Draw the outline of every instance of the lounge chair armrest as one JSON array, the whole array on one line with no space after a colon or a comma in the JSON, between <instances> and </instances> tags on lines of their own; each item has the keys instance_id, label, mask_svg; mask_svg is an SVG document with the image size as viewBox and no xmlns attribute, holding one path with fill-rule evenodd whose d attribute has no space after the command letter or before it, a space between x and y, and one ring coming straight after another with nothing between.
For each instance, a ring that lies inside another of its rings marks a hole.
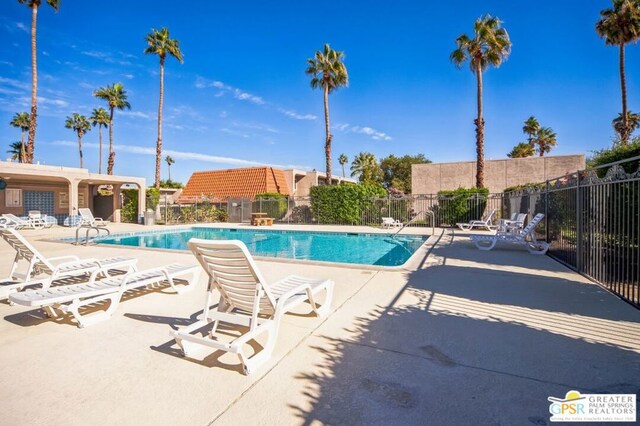
<instances>
[{"instance_id":1,"label":"lounge chair armrest","mask_svg":"<svg viewBox=\"0 0 640 426\"><path fill-rule=\"evenodd\" d=\"M79 261L80 260L79 256L73 255L67 255L63 256L53 257L47 258L47 260L52 261L58 261L64 259L71 259L75 261ZM64 262L67 263L71 263L69 262Z\"/></svg>"},{"instance_id":2,"label":"lounge chair armrest","mask_svg":"<svg viewBox=\"0 0 640 426\"><path fill-rule=\"evenodd\" d=\"M282 294L278 299L277 303L278 307L279 307L285 304L288 299L297 294L300 293L304 292L308 290L309 290L310 292L311 288L309 284L302 284Z\"/></svg>"}]
</instances>

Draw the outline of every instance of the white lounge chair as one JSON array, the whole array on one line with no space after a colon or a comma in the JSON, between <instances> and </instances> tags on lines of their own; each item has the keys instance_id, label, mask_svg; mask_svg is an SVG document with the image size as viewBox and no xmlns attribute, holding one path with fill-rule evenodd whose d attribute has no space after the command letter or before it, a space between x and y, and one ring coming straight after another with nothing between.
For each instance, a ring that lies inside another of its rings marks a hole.
<instances>
[{"instance_id":1,"label":"white lounge chair","mask_svg":"<svg viewBox=\"0 0 640 426\"><path fill-rule=\"evenodd\" d=\"M527 215L526 213L513 213L510 219L501 219L498 226L498 233L509 233L516 234L522 231Z\"/></svg>"},{"instance_id":2,"label":"white lounge chair","mask_svg":"<svg viewBox=\"0 0 640 426\"><path fill-rule=\"evenodd\" d=\"M41 213L40 211L35 210L28 212L28 218L31 223L39 228L51 228L55 224L57 224L57 220L53 217Z\"/></svg>"},{"instance_id":3,"label":"white lounge chair","mask_svg":"<svg viewBox=\"0 0 640 426\"><path fill-rule=\"evenodd\" d=\"M492 209L480 220L473 220L467 223L457 223L456 225L462 230L468 231L474 228L485 228L488 230L495 230L496 226L492 225L493 217L496 213L496 209Z\"/></svg>"},{"instance_id":4,"label":"white lounge chair","mask_svg":"<svg viewBox=\"0 0 640 426\"><path fill-rule=\"evenodd\" d=\"M202 319L191 325L170 333L182 350L185 356L189 356L195 344L236 354L240 358L245 374L249 374L270 358L277 336L281 316L304 302L308 302L315 313L321 317L329 313L333 292L334 283L330 280L305 278L297 276L289 276L271 285L268 285L243 242L237 240L221 241L213 241L201 239L191 239L187 244L209 276L208 288ZM214 336L220 322L249 328L247 332L230 341L217 340ZM267 340L260 352L250 357L246 352L248 342L263 334L267 334ZM221 294L216 310L211 310L212 298L216 290ZM191 334L202 331L206 326L212 326L207 337ZM320 307L316 303L316 298L321 292L325 292L325 301Z\"/></svg>"},{"instance_id":5,"label":"white lounge chair","mask_svg":"<svg viewBox=\"0 0 640 426\"><path fill-rule=\"evenodd\" d=\"M535 234L535 227L544 219L544 214L538 213L531 221L519 234L507 233L498 233L494 235L473 235L469 238L473 241L478 249L483 250L492 250L498 242L504 242L517 244L525 246L530 253L535 254L545 254L549 247L548 243L543 241L537 241Z\"/></svg>"},{"instance_id":6,"label":"white lounge chair","mask_svg":"<svg viewBox=\"0 0 640 426\"><path fill-rule=\"evenodd\" d=\"M0 237L8 243L16 252L12 267L8 277L0 279L0 300L5 299L12 293L22 290L25 286L34 285L40 285L44 289L49 288L52 282L59 279L89 275L89 282L93 282L101 275L109 276L108 270L119 269L136 270L137 258L115 257L100 259L91 258L83 259L73 255L46 258L17 231L13 229L0 228ZM17 272L20 261L28 262L27 271L23 275Z\"/></svg>"},{"instance_id":7,"label":"white lounge chair","mask_svg":"<svg viewBox=\"0 0 640 426\"><path fill-rule=\"evenodd\" d=\"M53 287L46 290L28 290L10 295L9 299L11 303L32 307L41 307L49 317L56 318L61 313L71 313L80 328L108 319L118 307L124 293L130 290L138 289L167 281L173 290L177 293L182 293L197 283L201 268L197 265L189 265L171 264L163 267L130 273L122 276L112 277L94 282ZM105 301L110 301L107 310L82 315L79 311L82 307ZM177 287L174 280L178 277L191 274L191 280L186 280L186 287Z\"/></svg>"},{"instance_id":8,"label":"white lounge chair","mask_svg":"<svg viewBox=\"0 0 640 426\"><path fill-rule=\"evenodd\" d=\"M393 219L392 217L382 217L382 228L386 228L401 227L404 225L401 221Z\"/></svg>"},{"instance_id":9,"label":"white lounge chair","mask_svg":"<svg viewBox=\"0 0 640 426\"><path fill-rule=\"evenodd\" d=\"M81 218L79 226L87 225L90 226L105 226L109 224L109 221L106 221L99 217L94 217L93 214L89 208L78 208L78 212Z\"/></svg>"},{"instance_id":10,"label":"white lounge chair","mask_svg":"<svg viewBox=\"0 0 640 426\"><path fill-rule=\"evenodd\" d=\"M44 228L44 223L40 221L32 221L27 218L23 218L16 216L12 214L3 214L2 216L9 222L10 226L16 229L39 229Z\"/></svg>"}]
</instances>

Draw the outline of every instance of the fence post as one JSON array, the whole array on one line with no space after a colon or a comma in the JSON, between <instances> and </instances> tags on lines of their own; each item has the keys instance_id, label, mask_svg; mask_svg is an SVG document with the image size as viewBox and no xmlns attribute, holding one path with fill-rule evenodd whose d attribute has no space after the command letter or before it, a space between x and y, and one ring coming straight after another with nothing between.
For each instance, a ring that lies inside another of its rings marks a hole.
<instances>
[{"instance_id":1,"label":"fence post","mask_svg":"<svg viewBox=\"0 0 640 426\"><path fill-rule=\"evenodd\" d=\"M582 239L582 207L581 202L580 179L581 172L579 169L576 174L577 174L576 189L576 231L576 268L578 272L582 271L582 262L583 248L581 243Z\"/></svg>"},{"instance_id":2,"label":"fence post","mask_svg":"<svg viewBox=\"0 0 640 426\"><path fill-rule=\"evenodd\" d=\"M545 241L550 244L549 235L549 222L550 224L549 215L549 186L550 188L549 180L546 180L545 185L544 201L545 215Z\"/></svg>"}]
</instances>

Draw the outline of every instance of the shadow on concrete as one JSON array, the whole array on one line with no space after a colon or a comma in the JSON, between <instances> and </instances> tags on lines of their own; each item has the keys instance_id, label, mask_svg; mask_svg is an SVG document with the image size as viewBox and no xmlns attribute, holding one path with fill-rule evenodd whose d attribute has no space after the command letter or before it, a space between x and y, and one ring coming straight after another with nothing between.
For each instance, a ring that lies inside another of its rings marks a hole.
<instances>
[{"instance_id":1,"label":"shadow on concrete","mask_svg":"<svg viewBox=\"0 0 640 426\"><path fill-rule=\"evenodd\" d=\"M640 393L640 312L612 296L591 290L598 287L564 279L540 278L533 274L511 273L451 265L459 252L457 245L444 240L432 253L445 261L407 275L407 283L389 306L378 306L336 335L317 337L313 347L321 359L296 378L304 383L305 403L288 405L304 424L526 424L549 425L548 396L563 396L571 388L586 393ZM554 267L547 258L546 266Z\"/></svg>"}]
</instances>

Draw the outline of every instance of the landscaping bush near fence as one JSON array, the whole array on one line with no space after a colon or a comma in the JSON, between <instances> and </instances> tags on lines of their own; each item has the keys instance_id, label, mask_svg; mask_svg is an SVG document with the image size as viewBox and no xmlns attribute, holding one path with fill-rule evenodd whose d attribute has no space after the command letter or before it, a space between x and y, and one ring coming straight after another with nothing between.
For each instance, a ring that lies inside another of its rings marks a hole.
<instances>
[{"instance_id":1,"label":"landscaping bush near fence","mask_svg":"<svg viewBox=\"0 0 640 426\"><path fill-rule=\"evenodd\" d=\"M441 227L444 223L452 226L459 222L468 222L469 220L480 219L484 214L489 193L488 189L484 188L459 188L455 190L444 190L438 192L438 206L434 206L434 212L441 222Z\"/></svg>"},{"instance_id":2,"label":"landscaping bush near fence","mask_svg":"<svg viewBox=\"0 0 640 426\"><path fill-rule=\"evenodd\" d=\"M279 193L263 193L256 195L252 210L255 212L267 213L267 217L274 218L277 222L286 216L288 209L288 197Z\"/></svg>"},{"instance_id":3,"label":"landscaping bush near fence","mask_svg":"<svg viewBox=\"0 0 640 426\"><path fill-rule=\"evenodd\" d=\"M373 199L386 196L386 190L379 185L367 184L348 184L344 185L316 186L311 188L311 209L316 223L323 224L360 224L362 219L365 214L367 215L367 220L377 224L380 224L380 210L375 208Z\"/></svg>"}]
</instances>

